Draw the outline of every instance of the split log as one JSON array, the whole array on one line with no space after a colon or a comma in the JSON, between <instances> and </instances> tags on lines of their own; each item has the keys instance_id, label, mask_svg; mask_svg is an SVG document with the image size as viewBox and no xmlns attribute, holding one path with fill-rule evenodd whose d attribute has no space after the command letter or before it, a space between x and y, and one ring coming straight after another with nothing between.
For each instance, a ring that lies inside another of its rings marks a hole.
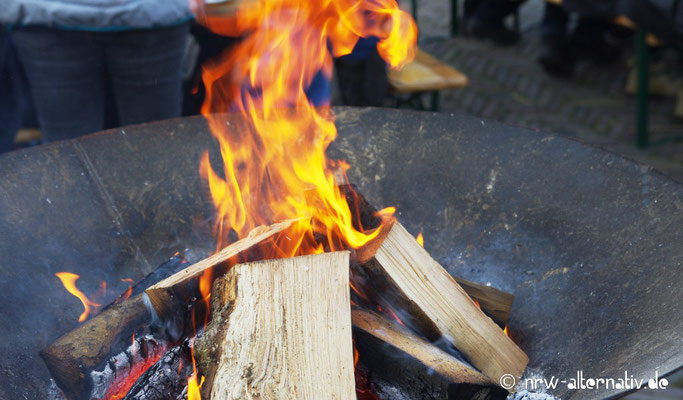
<instances>
[{"instance_id":1,"label":"split log","mask_svg":"<svg viewBox=\"0 0 683 400\"><path fill-rule=\"evenodd\" d=\"M490 380L473 368L465 364L446 352L411 332L406 328L400 326L371 311L354 308L352 312L352 319L354 327L358 328L395 347L418 360L450 381L456 383L493 384Z\"/></svg>"},{"instance_id":2,"label":"split log","mask_svg":"<svg viewBox=\"0 0 683 400\"><path fill-rule=\"evenodd\" d=\"M212 319L203 335L196 340L195 355L199 371L206 379L202 388L204 398L216 400L249 398L270 399L355 399L349 287L349 252L337 252L243 264L233 267L224 277L217 280L212 289Z\"/></svg>"},{"instance_id":3,"label":"split log","mask_svg":"<svg viewBox=\"0 0 683 400\"><path fill-rule=\"evenodd\" d=\"M205 270L212 268L236 256L291 226L294 221L285 221L266 227L257 227L246 237L228 246L219 252L155 284L139 295L108 307L96 316L58 339L40 353L57 384L68 398L74 400L88 398L92 387L88 373L106 361L112 354L116 354L125 348L130 342L130 338L135 330L146 324L162 322L185 317L184 313L188 305L178 306L178 291L186 293L188 287L195 287L194 283Z\"/></svg>"},{"instance_id":4,"label":"split log","mask_svg":"<svg viewBox=\"0 0 683 400\"><path fill-rule=\"evenodd\" d=\"M453 278L468 295L479 304L481 310L503 329L507 324L512 304L514 300L514 295L495 288L463 279L458 277Z\"/></svg>"},{"instance_id":5,"label":"split log","mask_svg":"<svg viewBox=\"0 0 683 400\"><path fill-rule=\"evenodd\" d=\"M501 328L505 327L509 318L510 311L514 298L512 294L497 289L492 287L473 282L457 277L455 277L456 282L463 288L472 299L478 302L483 312L494 320ZM340 190L343 193L353 215L353 224L356 229L361 231L376 228L382 223L382 219L378 216L376 208L372 206L362 194L358 192L356 186L349 184L338 185ZM307 201L311 204L316 204L312 192L306 192ZM381 240L374 242L380 244ZM364 256L370 258L371 254ZM424 329L429 332L428 328ZM432 330L435 335L436 331Z\"/></svg>"},{"instance_id":6,"label":"split log","mask_svg":"<svg viewBox=\"0 0 683 400\"><path fill-rule=\"evenodd\" d=\"M468 358L470 362L492 381L497 383L504 374L511 374L519 379L528 364L528 357L494 322L481 311L447 271L439 265L403 226L397 221L384 226L379 236L357 252L357 257L368 277L364 282L386 299L390 297L410 306L406 308L413 320L422 322L421 327L435 328ZM395 310L399 309L394 303L385 305Z\"/></svg>"}]
</instances>

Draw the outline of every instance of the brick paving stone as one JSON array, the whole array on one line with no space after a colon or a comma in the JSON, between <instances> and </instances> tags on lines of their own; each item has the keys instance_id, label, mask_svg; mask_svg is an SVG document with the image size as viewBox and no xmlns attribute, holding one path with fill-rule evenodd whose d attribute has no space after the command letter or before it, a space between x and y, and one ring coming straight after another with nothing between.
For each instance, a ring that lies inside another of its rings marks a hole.
<instances>
[{"instance_id":1,"label":"brick paving stone","mask_svg":"<svg viewBox=\"0 0 683 400\"><path fill-rule=\"evenodd\" d=\"M572 79L559 79L548 76L535 61L540 42L538 29L543 7L543 0L529 0L520 10L522 40L517 45L507 48L496 47L492 43L463 36L449 37L450 1L419 0L420 47L465 73L470 78L470 85L464 89L443 91L440 111L489 118L542 131L573 137L650 165L683 183L683 143L671 143L639 151L635 146L635 97L624 95L624 88L633 55L632 41L621 43L626 54L616 66L602 68L586 63L579 64ZM674 99L652 98L650 112L650 130L652 140L683 134L683 122L673 117ZM410 2L403 0L399 2L404 9L410 10Z\"/></svg>"}]
</instances>

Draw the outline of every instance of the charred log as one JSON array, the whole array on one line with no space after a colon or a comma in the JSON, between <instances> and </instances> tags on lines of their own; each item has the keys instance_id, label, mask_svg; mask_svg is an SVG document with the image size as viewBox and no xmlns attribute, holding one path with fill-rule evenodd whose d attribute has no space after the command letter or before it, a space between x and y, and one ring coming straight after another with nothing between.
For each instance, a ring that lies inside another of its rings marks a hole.
<instances>
[{"instance_id":1,"label":"charred log","mask_svg":"<svg viewBox=\"0 0 683 400\"><path fill-rule=\"evenodd\" d=\"M192 362L189 344L186 342L172 348L167 352L151 367L141 376L137 380L122 400L159 400L178 399L182 398L186 387L188 378L192 373Z\"/></svg>"}]
</instances>

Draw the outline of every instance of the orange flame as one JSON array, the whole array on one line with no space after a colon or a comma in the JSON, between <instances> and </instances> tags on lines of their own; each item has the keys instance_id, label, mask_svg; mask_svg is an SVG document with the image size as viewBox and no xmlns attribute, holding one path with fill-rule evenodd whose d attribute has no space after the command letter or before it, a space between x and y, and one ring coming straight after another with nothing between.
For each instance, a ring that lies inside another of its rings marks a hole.
<instances>
[{"instance_id":1,"label":"orange flame","mask_svg":"<svg viewBox=\"0 0 683 400\"><path fill-rule=\"evenodd\" d=\"M508 326L506 325L505 324L504 331L505 335L509 336Z\"/></svg>"},{"instance_id":2,"label":"orange flame","mask_svg":"<svg viewBox=\"0 0 683 400\"><path fill-rule=\"evenodd\" d=\"M90 313L95 311L102 305L92 301L81 291L76 286L76 282L80 277L79 275L67 272L59 272L55 274L60 280L62 284L68 292L79 299L83 305L84 311L80 315L77 322L81 322L85 321Z\"/></svg>"},{"instance_id":3,"label":"orange flame","mask_svg":"<svg viewBox=\"0 0 683 400\"><path fill-rule=\"evenodd\" d=\"M337 134L333 116L327 104L317 108L307 99L306 90L318 74L331 79L333 57L350 53L360 37L379 37L377 50L392 67L400 67L415 55L416 26L408 14L401 11L394 0L256 0L245 2L246 6L223 16L208 15L200 0L191 0L198 20L216 32L231 35L248 35L219 62L204 66L203 79L208 92L202 110L219 145L223 166L219 174L212 165L207 150L200 159L200 174L208 183L210 194L217 211L216 235L221 248L229 230L234 230L241 238L255 227L286 219L302 220L288 232L287 239L276 242L275 256L284 257L323 251L314 234L325 238L331 250L360 247L378 234L378 230L367 232L353 228L350 207L336 185L334 171L348 169L347 163L328 159L324 153ZM218 114L233 110L243 116L241 120Z\"/></svg>"},{"instance_id":4,"label":"orange flame","mask_svg":"<svg viewBox=\"0 0 683 400\"><path fill-rule=\"evenodd\" d=\"M115 303L120 303L128 299L132 294L133 285L134 281L132 279L128 278L124 278L120 281L129 283L129 285L125 292L118 298L115 301Z\"/></svg>"},{"instance_id":5,"label":"orange flame","mask_svg":"<svg viewBox=\"0 0 683 400\"><path fill-rule=\"evenodd\" d=\"M479 304L478 300L474 299L472 299L474 303L477 307L477 308L481 309L480 302Z\"/></svg>"},{"instance_id":6,"label":"orange flame","mask_svg":"<svg viewBox=\"0 0 683 400\"><path fill-rule=\"evenodd\" d=\"M193 348L193 344L191 347L191 357L192 361L193 371L191 375L188 379L187 390L187 400L201 400L201 388L204 382L204 376L201 376L201 378L198 378L198 372L196 368L196 365Z\"/></svg>"},{"instance_id":7,"label":"orange flame","mask_svg":"<svg viewBox=\"0 0 683 400\"><path fill-rule=\"evenodd\" d=\"M421 232L417 234L416 240L420 246L424 247L424 238Z\"/></svg>"}]
</instances>

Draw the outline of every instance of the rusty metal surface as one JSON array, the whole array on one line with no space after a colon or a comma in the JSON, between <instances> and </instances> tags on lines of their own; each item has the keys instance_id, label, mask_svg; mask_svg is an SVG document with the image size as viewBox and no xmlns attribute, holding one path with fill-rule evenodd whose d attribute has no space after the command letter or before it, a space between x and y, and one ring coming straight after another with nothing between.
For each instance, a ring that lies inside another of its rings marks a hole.
<instances>
[{"instance_id":1,"label":"rusty metal surface","mask_svg":"<svg viewBox=\"0 0 683 400\"><path fill-rule=\"evenodd\" d=\"M558 137L460 116L374 109L336 109L340 136L330 152L350 161L352 180L376 206L398 205L400 218L411 232L424 232L427 248L450 272L472 280L491 284L516 295L509 328L530 357L530 367L548 377L570 379L580 369L586 377L618 378L625 373L648 380L658 370L661 375L683 365L683 290L683 188L658 173L617 156ZM81 303L64 291L54 273L65 270L83 275L78 285L92 293L101 279L108 282L110 300L128 287L120 278L138 279L179 250L195 261L211 251L211 206L197 172L200 153L214 144L202 119L193 117L118 129L71 141L0 155L0 338L0 399L45 398L49 377L37 351L76 325ZM561 384L555 392L563 398L600 398L616 395L619 391L593 390L569 391Z\"/></svg>"}]
</instances>

